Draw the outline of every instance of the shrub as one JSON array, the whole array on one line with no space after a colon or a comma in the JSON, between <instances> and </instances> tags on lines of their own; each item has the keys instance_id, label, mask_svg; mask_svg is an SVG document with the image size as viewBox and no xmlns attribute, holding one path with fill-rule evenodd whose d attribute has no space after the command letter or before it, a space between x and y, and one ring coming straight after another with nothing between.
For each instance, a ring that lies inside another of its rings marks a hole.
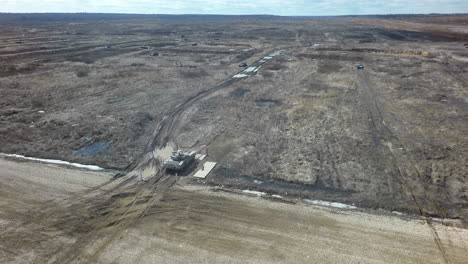
<instances>
[{"instance_id":1,"label":"shrub","mask_svg":"<svg viewBox=\"0 0 468 264\"><path fill-rule=\"evenodd\" d=\"M77 73L75 73L78 78L79 76L79 78L88 76L89 73L87 69L79 69L79 70L75 72Z\"/></svg>"},{"instance_id":2,"label":"shrub","mask_svg":"<svg viewBox=\"0 0 468 264\"><path fill-rule=\"evenodd\" d=\"M201 78L209 75L208 74L205 70L194 70L192 71L181 71L179 72L182 77L192 79L197 78Z\"/></svg>"}]
</instances>

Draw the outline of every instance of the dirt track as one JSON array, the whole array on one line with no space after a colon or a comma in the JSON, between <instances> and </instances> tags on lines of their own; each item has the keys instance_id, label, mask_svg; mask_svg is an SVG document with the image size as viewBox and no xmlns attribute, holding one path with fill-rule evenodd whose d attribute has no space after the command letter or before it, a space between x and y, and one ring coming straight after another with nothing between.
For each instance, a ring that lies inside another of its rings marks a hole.
<instances>
[{"instance_id":1,"label":"dirt track","mask_svg":"<svg viewBox=\"0 0 468 264\"><path fill-rule=\"evenodd\" d=\"M48 165L0 160L0 165L9 172L0 174L2 182L11 181L7 189L2 184L0 220L2 227L0 247L0 262L5 263L181 263L193 262L214 263L224 262L235 263L296 263L300 262L347 263L462 263L466 258L466 249L468 242L467 230L435 224L430 229L425 221L407 217L327 208L309 205L296 200L266 199L212 191L204 187L184 186L170 187L170 179L159 179L155 185L126 185L124 179L111 181L108 174L89 172ZM47 196L43 196L39 190L45 187L43 179L47 179ZM433 230L438 233L441 251L434 241ZM25 179L39 179L35 181L28 181L28 189L24 189Z\"/></svg>"},{"instance_id":2,"label":"dirt track","mask_svg":"<svg viewBox=\"0 0 468 264\"><path fill-rule=\"evenodd\" d=\"M431 221L436 218L463 227L468 216L466 191L468 186L466 121L468 53L457 36L402 31L395 22L392 30L359 24L349 24L350 19L328 19L304 20L246 20L236 24L232 20L184 22L142 20L101 23L90 21L77 25L73 23L13 25L0 29L0 55L7 62L0 67L0 152L97 164L103 167L125 169L128 173L115 178L108 174L75 171L47 165L0 160L0 180L2 236L0 262L97 263L161 262L165 263L210 262L268 263L329 262L462 263L466 257L467 229L444 226ZM172 148L196 150L219 164L205 180L167 175L160 171L159 159ZM379 211L344 211L311 206L304 199L342 202L366 208L403 212L412 216L397 216ZM285 197L274 201L212 191L221 186L224 191L248 189ZM243 76L238 65L244 61L258 69ZM266 62L265 57L277 50L284 51ZM355 70L357 62L365 64L365 71ZM155 49L159 56L149 56ZM20 37L25 43L15 43Z\"/></svg>"}]
</instances>

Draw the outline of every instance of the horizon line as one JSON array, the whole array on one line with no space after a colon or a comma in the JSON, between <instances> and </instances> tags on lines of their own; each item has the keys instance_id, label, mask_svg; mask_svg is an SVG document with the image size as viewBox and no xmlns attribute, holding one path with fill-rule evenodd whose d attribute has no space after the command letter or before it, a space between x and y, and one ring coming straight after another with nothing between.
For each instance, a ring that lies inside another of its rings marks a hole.
<instances>
[{"instance_id":1,"label":"horizon line","mask_svg":"<svg viewBox=\"0 0 468 264\"><path fill-rule=\"evenodd\" d=\"M190 15L199 16L262 16L285 17L332 17L355 16L379 16L402 15L468 15L468 13L385 13L377 14L379 13L359 14L330 15L285 15L263 14L225 14L209 13L205 14L197 13L151 13L118 13L96 12L0 12L0 14L24 14L28 15L33 14L84 14L119 15L131 15L154 16L160 15L169 16L186 16Z\"/></svg>"}]
</instances>

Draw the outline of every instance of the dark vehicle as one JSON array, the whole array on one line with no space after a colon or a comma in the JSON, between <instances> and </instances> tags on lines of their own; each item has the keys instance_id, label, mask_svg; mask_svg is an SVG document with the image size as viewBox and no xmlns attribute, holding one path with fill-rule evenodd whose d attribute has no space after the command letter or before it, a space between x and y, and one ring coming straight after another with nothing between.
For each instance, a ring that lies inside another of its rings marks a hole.
<instances>
[{"instance_id":1,"label":"dark vehicle","mask_svg":"<svg viewBox=\"0 0 468 264\"><path fill-rule=\"evenodd\" d=\"M362 64L357 64L356 67L359 71L360 70L364 69L364 65Z\"/></svg>"},{"instance_id":2,"label":"dark vehicle","mask_svg":"<svg viewBox=\"0 0 468 264\"><path fill-rule=\"evenodd\" d=\"M248 66L247 63L243 63L239 64L239 67L247 67Z\"/></svg>"},{"instance_id":3,"label":"dark vehicle","mask_svg":"<svg viewBox=\"0 0 468 264\"><path fill-rule=\"evenodd\" d=\"M150 53L150 56L157 56L160 54L158 52L154 51Z\"/></svg>"},{"instance_id":4,"label":"dark vehicle","mask_svg":"<svg viewBox=\"0 0 468 264\"><path fill-rule=\"evenodd\" d=\"M194 161L196 152L188 152L174 151L171 155L169 159L163 162L162 167L167 170L174 171L181 171L185 169Z\"/></svg>"}]
</instances>

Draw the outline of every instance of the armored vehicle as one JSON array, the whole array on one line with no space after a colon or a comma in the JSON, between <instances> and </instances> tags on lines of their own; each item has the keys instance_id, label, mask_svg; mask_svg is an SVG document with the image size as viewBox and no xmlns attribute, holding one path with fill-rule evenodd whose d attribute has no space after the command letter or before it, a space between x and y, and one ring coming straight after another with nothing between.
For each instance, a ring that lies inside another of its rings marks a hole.
<instances>
[{"instance_id":1,"label":"armored vehicle","mask_svg":"<svg viewBox=\"0 0 468 264\"><path fill-rule=\"evenodd\" d=\"M174 151L168 160L164 161L162 165L163 169L174 171L181 171L185 169L194 161L196 152L190 152Z\"/></svg>"}]
</instances>

